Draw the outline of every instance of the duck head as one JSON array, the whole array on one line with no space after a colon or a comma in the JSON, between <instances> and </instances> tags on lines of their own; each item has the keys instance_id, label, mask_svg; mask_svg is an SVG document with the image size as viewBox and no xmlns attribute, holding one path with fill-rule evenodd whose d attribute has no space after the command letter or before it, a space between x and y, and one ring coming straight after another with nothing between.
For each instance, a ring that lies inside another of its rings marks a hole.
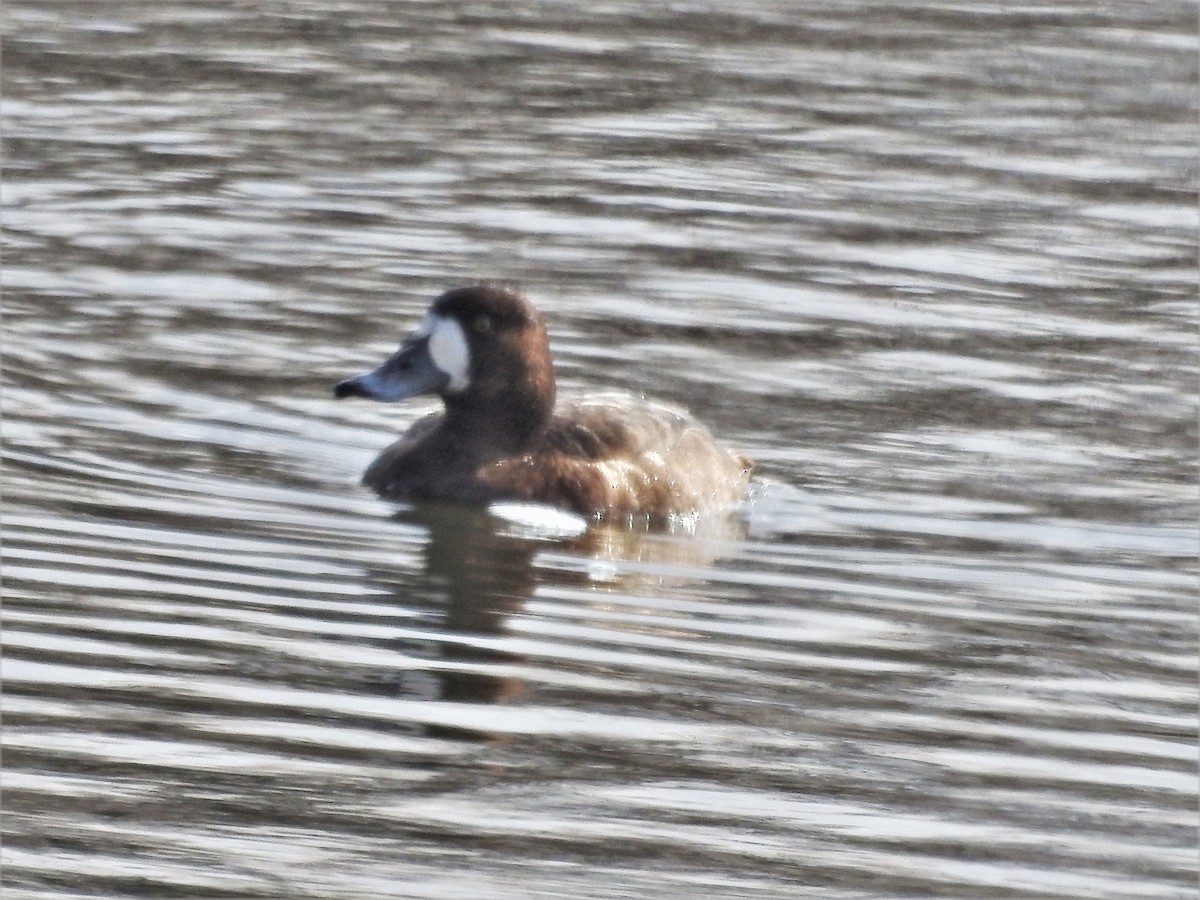
<instances>
[{"instance_id":1,"label":"duck head","mask_svg":"<svg viewBox=\"0 0 1200 900\"><path fill-rule=\"evenodd\" d=\"M555 382L544 320L528 300L517 290L493 285L480 285L450 290L437 299L413 333L398 350L374 370L339 382L334 388L336 398L363 397L389 403L423 395L438 395L445 405L447 427L474 429L502 444L510 452L539 431L549 419L554 408Z\"/></svg>"}]
</instances>

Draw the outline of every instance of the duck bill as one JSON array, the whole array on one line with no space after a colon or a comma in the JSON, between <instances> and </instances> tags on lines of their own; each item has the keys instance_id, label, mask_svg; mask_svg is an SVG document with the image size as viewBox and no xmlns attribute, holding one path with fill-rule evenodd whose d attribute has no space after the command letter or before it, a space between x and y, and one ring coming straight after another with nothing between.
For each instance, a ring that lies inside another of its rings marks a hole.
<instances>
[{"instance_id":1,"label":"duck bill","mask_svg":"<svg viewBox=\"0 0 1200 900\"><path fill-rule=\"evenodd\" d=\"M430 353L428 337L418 337L405 342L399 350L374 370L339 382L333 389L336 398L361 397L386 402L393 402L428 394L440 394L449 383L450 377L436 365Z\"/></svg>"}]
</instances>

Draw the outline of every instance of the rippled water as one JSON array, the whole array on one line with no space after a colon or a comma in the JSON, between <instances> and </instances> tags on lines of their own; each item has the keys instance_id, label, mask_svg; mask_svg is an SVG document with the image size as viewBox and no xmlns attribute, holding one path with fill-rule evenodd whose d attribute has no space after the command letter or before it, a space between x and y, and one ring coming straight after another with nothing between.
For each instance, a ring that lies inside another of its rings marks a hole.
<instances>
[{"instance_id":1,"label":"rippled water","mask_svg":"<svg viewBox=\"0 0 1200 900\"><path fill-rule=\"evenodd\" d=\"M52 3L10 0L3 5L4 261L3 885L5 897L975 897L1194 897L1197 821L1195 4L1180 3L955 4L526 2ZM386 354L442 288L487 277L520 282L547 313L565 389L626 388L687 405L759 467L745 516L667 535L598 527L573 540L540 536L485 514L389 508L356 486L362 467L424 408L332 402L330 384Z\"/></svg>"}]
</instances>

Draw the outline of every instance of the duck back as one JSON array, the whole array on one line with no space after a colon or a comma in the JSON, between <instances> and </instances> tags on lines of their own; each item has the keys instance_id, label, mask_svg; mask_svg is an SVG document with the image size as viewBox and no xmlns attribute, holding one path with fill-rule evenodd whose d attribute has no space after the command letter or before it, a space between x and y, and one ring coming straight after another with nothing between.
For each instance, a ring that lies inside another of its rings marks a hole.
<instances>
[{"instance_id":1,"label":"duck back","mask_svg":"<svg viewBox=\"0 0 1200 900\"><path fill-rule=\"evenodd\" d=\"M730 506L743 496L752 466L748 460L719 446L706 428L683 409L622 394L608 393L562 401L542 432L520 454L468 459L441 442L445 435L441 414L427 417L381 454L364 475L364 483L386 498L403 501L424 500L482 503L508 498L569 508L587 517L662 519Z\"/></svg>"}]
</instances>

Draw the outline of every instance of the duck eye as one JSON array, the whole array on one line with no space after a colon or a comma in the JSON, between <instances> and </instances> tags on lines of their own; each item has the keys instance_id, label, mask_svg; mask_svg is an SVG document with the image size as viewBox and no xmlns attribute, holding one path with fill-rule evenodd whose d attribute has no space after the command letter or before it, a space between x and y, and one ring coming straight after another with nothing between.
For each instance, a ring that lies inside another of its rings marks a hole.
<instances>
[{"instance_id":1,"label":"duck eye","mask_svg":"<svg viewBox=\"0 0 1200 900\"><path fill-rule=\"evenodd\" d=\"M472 320L471 326L474 331L478 333L485 333L491 330L493 324L491 319L486 315L481 315Z\"/></svg>"}]
</instances>

